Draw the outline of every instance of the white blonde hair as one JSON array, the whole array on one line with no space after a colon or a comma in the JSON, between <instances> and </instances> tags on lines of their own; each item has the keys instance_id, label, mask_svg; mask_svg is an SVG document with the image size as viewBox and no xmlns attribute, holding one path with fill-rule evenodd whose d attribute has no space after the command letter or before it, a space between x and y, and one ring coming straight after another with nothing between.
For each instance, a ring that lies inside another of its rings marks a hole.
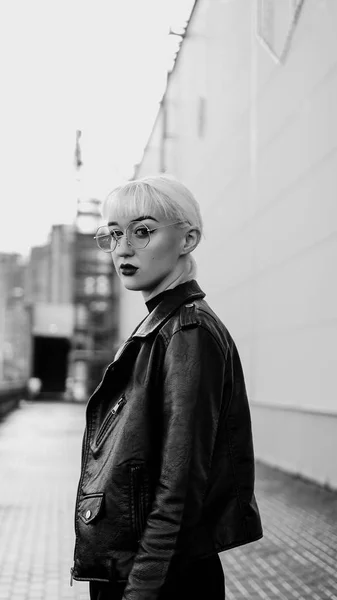
<instances>
[{"instance_id":1,"label":"white blonde hair","mask_svg":"<svg viewBox=\"0 0 337 600\"><path fill-rule=\"evenodd\" d=\"M201 238L203 231L203 224L199 205L194 196L187 187L170 175L159 174L132 180L123 185L118 186L110 192L103 203L102 210L103 217L108 220L112 211L115 218L131 218L136 214L151 215L154 211L159 212L165 218L183 222L180 226L189 225L198 230ZM189 253L187 263L188 272L186 273L187 279L193 279L196 275L196 261Z\"/></svg>"}]
</instances>

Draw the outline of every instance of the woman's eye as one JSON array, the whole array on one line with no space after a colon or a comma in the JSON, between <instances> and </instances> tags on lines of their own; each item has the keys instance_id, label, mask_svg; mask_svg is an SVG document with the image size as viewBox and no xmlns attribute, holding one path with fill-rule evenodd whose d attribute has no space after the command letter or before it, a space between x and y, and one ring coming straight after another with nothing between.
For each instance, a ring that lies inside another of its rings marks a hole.
<instances>
[{"instance_id":1,"label":"woman's eye","mask_svg":"<svg viewBox=\"0 0 337 600\"><path fill-rule=\"evenodd\" d=\"M119 230L112 230L111 229L110 234L115 240L117 240L121 237L123 236L123 232Z\"/></svg>"},{"instance_id":2,"label":"woman's eye","mask_svg":"<svg viewBox=\"0 0 337 600\"><path fill-rule=\"evenodd\" d=\"M148 236L148 229L145 227L138 227L134 230L134 234L139 238L143 238Z\"/></svg>"}]
</instances>

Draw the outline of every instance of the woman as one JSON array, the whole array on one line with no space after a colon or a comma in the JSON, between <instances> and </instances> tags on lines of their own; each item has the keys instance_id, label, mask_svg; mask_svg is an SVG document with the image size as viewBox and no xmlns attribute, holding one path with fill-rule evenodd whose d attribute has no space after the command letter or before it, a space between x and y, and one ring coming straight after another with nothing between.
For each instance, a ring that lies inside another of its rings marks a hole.
<instances>
[{"instance_id":1,"label":"woman","mask_svg":"<svg viewBox=\"0 0 337 600\"><path fill-rule=\"evenodd\" d=\"M96 240L102 250L110 253L118 275L126 289L142 292L149 313L118 352L88 404L75 518L76 536L75 557L72 578L90 581L90 599L157 600L224 599L224 577L218 552L259 539L262 535L261 523L254 495L254 463L250 416L242 369L236 347L226 328L204 300L204 294L195 280L195 263L190 253L198 246L202 233L202 223L198 204L187 188L171 177L160 175L130 182L114 190L105 202L103 212L108 224L97 231Z\"/></svg>"}]
</instances>

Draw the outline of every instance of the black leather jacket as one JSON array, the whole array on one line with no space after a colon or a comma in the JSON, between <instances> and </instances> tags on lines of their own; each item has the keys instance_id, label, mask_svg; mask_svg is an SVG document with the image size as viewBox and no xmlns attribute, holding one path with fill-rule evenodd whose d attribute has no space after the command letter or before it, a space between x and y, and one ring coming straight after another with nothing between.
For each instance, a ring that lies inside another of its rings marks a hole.
<instances>
[{"instance_id":1,"label":"black leather jacket","mask_svg":"<svg viewBox=\"0 0 337 600\"><path fill-rule=\"evenodd\" d=\"M203 299L205 295L194 280L179 286L175 295L162 300L127 341L115 360L108 367L101 383L89 400L86 416L87 422L83 443L82 464L75 513L76 544L73 577L80 580L127 581L123 600L156 600L164 583L179 568L193 560L262 538L261 522L254 495L254 461L250 415L241 365L236 347L228 331Z\"/></svg>"}]
</instances>

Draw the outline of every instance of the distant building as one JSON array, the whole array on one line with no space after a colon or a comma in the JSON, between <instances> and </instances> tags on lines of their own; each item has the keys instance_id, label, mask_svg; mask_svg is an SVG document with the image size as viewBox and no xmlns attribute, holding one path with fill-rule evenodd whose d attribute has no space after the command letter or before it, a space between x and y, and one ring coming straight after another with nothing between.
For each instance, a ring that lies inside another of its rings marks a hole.
<instances>
[{"instance_id":1,"label":"distant building","mask_svg":"<svg viewBox=\"0 0 337 600\"><path fill-rule=\"evenodd\" d=\"M97 247L94 236L100 220L100 202L96 200L80 201L76 225L54 225L51 230L48 243L44 246L32 248L25 279L26 297L31 307L33 347L32 376L42 379L42 394L52 397L65 392L69 395L74 395L79 399L87 399L88 395L97 384L107 364L113 359L114 351L117 342L118 318L118 292L110 255L105 254Z\"/></svg>"},{"instance_id":2,"label":"distant building","mask_svg":"<svg viewBox=\"0 0 337 600\"><path fill-rule=\"evenodd\" d=\"M73 261L73 247L74 229L72 225L53 225L49 237L48 243L42 246L32 247L27 267L25 281L25 291L27 301L34 303L38 302L57 303L63 304L72 302Z\"/></svg>"},{"instance_id":3,"label":"distant building","mask_svg":"<svg viewBox=\"0 0 337 600\"><path fill-rule=\"evenodd\" d=\"M207 299L233 334L241 354L252 411L257 456L266 462L337 488L337 410L335 374L337 370L336 334L337 330L337 236L337 177L337 2L333 0L231 2L197 0L151 134L135 176L164 171L177 176L194 192L200 203L205 225L205 237L195 254L199 267L198 281L207 293ZM125 337L145 313L143 304L132 292L122 291L121 330Z\"/></svg>"},{"instance_id":4,"label":"distant building","mask_svg":"<svg viewBox=\"0 0 337 600\"><path fill-rule=\"evenodd\" d=\"M27 302L31 303L40 302L48 302L50 295L50 246L48 245L32 247L27 265L25 279L25 295Z\"/></svg>"},{"instance_id":5,"label":"distant building","mask_svg":"<svg viewBox=\"0 0 337 600\"><path fill-rule=\"evenodd\" d=\"M30 323L30 312L25 301L24 292L24 282L25 266L20 255L13 253L0 253L0 403L11 399L11 394L25 390L31 367L31 346ZM0 415L4 411L0 405Z\"/></svg>"},{"instance_id":6,"label":"distant building","mask_svg":"<svg viewBox=\"0 0 337 600\"><path fill-rule=\"evenodd\" d=\"M49 250L49 284L48 301L57 304L72 303L73 299L73 284L74 262L74 227L71 225L53 225L50 233Z\"/></svg>"},{"instance_id":7,"label":"distant building","mask_svg":"<svg viewBox=\"0 0 337 600\"><path fill-rule=\"evenodd\" d=\"M74 309L73 305L74 259L74 228L70 225L53 225L49 237L48 243L43 246L32 247L26 270L25 285L25 296L31 310L31 329L33 352L31 375L42 380L41 394L55 398L65 391L68 372L68 365L69 353L73 331L73 317Z\"/></svg>"},{"instance_id":8,"label":"distant building","mask_svg":"<svg viewBox=\"0 0 337 600\"><path fill-rule=\"evenodd\" d=\"M100 202L94 199L79 202L74 240L74 292L75 320L74 333L71 357L71 371L75 393L80 398L86 398L97 385L108 363L112 361L117 342L119 323L119 289L115 272L112 265L111 256L102 252L97 246L94 237L101 220L100 209Z\"/></svg>"}]
</instances>

